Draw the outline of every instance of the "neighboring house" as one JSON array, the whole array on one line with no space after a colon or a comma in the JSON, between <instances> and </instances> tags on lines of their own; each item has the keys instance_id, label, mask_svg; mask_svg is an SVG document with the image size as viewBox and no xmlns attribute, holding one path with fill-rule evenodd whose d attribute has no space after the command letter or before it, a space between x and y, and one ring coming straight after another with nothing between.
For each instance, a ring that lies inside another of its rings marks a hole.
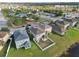
<instances>
[{"instance_id":1,"label":"neighboring house","mask_svg":"<svg viewBox=\"0 0 79 59\"><path fill-rule=\"evenodd\" d=\"M49 20L55 19L53 18L57 15L56 14L43 12L38 12L34 15L38 16L43 19L47 20L51 21Z\"/></svg>"},{"instance_id":2,"label":"neighboring house","mask_svg":"<svg viewBox=\"0 0 79 59\"><path fill-rule=\"evenodd\" d=\"M75 17L79 19L79 13L75 13L75 15L74 13Z\"/></svg>"},{"instance_id":3,"label":"neighboring house","mask_svg":"<svg viewBox=\"0 0 79 59\"><path fill-rule=\"evenodd\" d=\"M42 12L38 12L40 16L41 15L44 15L48 17L55 17L57 15L53 13Z\"/></svg>"},{"instance_id":4,"label":"neighboring house","mask_svg":"<svg viewBox=\"0 0 79 59\"><path fill-rule=\"evenodd\" d=\"M78 21L78 19L77 18L79 14L75 13L74 14L72 13L68 14L67 13L64 17L65 21L67 21L71 24L69 25L72 26L72 27L76 25Z\"/></svg>"},{"instance_id":5,"label":"neighboring house","mask_svg":"<svg viewBox=\"0 0 79 59\"><path fill-rule=\"evenodd\" d=\"M65 34L65 30L63 26L59 26L55 24L50 25L52 26L52 31L58 33L56 34L64 35Z\"/></svg>"},{"instance_id":6,"label":"neighboring house","mask_svg":"<svg viewBox=\"0 0 79 59\"><path fill-rule=\"evenodd\" d=\"M9 39L10 38L10 34L7 32L2 32L4 31L0 32L0 50L1 50Z\"/></svg>"},{"instance_id":7,"label":"neighboring house","mask_svg":"<svg viewBox=\"0 0 79 59\"><path fill-rule=\"evenodd\" d=\"M29 18L27 16L26 20L29 21L33 21L35 19Z\"/></svg>"},{"instance_id":8,"label":"neighboring house","mask_svg":"<svg viewBox=\"0 0 79 59\"><path fill-rule=\"evenodd\" d=\"M28 35L26 31L24 30L16 30L13 35L15 44L17 49L24 47L26 49L31 48L31 43Z\"/></svg>"},{"instance_id":9,"label":"neighboring house","mask_svg":"<svg viewBox=\"0 0 79 59\"><path fill-rule=\"evenodd\" d=\"M66 21L65 22L63 18L62 20L59 20L55 21L55 24L59 26L64 27L62 28L66 30L68 26L69 28L70 23Z\"/></svg>"},{"instance_id":10,"label":"neighboring house","mask_svg":"<svg viewBox=\"0 0 79 59\"><path fill-rule=\"evenodd\" d=\"M66 31L67 28L69 27L70 23L66 21L63 20L65 19L60 19L56 21L54 21L56 22L51 24L52 28L52 32L53 31L61 35L64 35Z\"/></svg>"},{"instance_id":11,"label":"neighboring house","mask_svg":"<svg viewBox=\"0 0 79 59\"><path fill-rule=\"evenodd\" d=\"M14 16L16 14L14 12L10 12L9 15L10 16Z\"/></svg>"},{"instance_id":12,"label":"neighboring house","mask_svg":"<svg viewBox=\"0 0 79 59\"><path fill-rule=\"evenodd\" d=\"M10 28L10 34L12 34L13 35L16 30L25 30L25 27L21 27L17 28Z\"/></svg>"},{"instance_id":13,"label":"neighboring house","mask_svg":"<svg viewBox=\"0 0 79 59\"><path fill-rule=\"evenodd\" d=\"M27 17L27 14L25 13L20 13L15 16L17 17L22 17L20 18L24 17Z\"/></svg>"},{"instance_id":14,"label":"neighboring house","mask_svg":"<svg viewBox=\"0 0 79 59\"><path fill-rule=\"evenodd\" d=\"M70 26L74 27L77 23L78 22L77 19L72 19L74 18L70 19L66 19L63 21L66 21L70 23Z\"/></svg>"},{"instance_id":15,"label":"neighboring house","mask_svg":"<svg viewBox=\"0 0 79 59\"><path fill-rule=\"evenodd\" d=\"M76 17L73 13L68 13L70 14L65 14L64 17L66 19L72 19Z\"/></svg>"}]
</instances>

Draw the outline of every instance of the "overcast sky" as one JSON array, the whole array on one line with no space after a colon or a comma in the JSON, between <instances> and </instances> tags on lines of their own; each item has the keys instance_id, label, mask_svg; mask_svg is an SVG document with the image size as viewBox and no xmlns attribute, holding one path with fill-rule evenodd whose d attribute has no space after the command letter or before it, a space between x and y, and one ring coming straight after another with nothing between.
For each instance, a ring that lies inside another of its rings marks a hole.
<instances>
[{"instance_id":1,"label":"overcast sky","mask_svg":"<svg viewBox=\"0 0 79 59\"><path fill-rule=\"evenodd\" d=\"M0 0L0 2L79 2L79 0Z\"/></svg>"}]
</instances>

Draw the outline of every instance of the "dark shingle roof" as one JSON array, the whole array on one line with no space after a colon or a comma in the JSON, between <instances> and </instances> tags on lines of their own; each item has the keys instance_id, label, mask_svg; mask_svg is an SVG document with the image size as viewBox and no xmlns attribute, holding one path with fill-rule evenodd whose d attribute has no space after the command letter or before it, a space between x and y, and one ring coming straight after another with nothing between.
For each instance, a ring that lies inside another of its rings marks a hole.
<instances>
[{"instance_id":1,"label":"dark shingle roof","mask_svg":"<svg viewBox=\"0 0 79 59\"><path fill-rule=\"evenodd\" d=\"M70 24L66 21L62 20L63 21L58 20L54 22L56 23L55 24L64 26L65 25Z\"/></svg>"},{"instance_id":2,"label":"dark shingle roof","mask_svg":"<svg viewBox=\"0 0 79 59\"><path fill-rule=\"evenodd\" d=\"M16 30L14 33L14 37L15 41L19 41L20 40L29 38L27 32L24 30Z\"/></svg>"},{"instance_id":3,"label":"dark shingle roof","mask_svg":"<svg viewBox=\"0 0 79 59\"><path fill-rule=\"evenodd\" d=\"M52 25L52 31L59 32L57 33L61 33L65 30L63 29L62 31L61 27L57 26L59 25L53 24Z\"/></svg>"},{"instance_id":4,"label":"dark shingle roof","mask_svg":"<svg viewBox=\"0 0 79 59\"><path fill-rule=\"evenodd\" d=\"M31 27L30 29L33 34L38 35L42 33L44 32L42 31L37 28L35 28Z\"/></svg>"},{"instance_id":5,"label":"dark shingle roof","mask_svg":"<svg viewBox=\"0 0 79 59\"><path fill-rule=\"evenodd\" d=\"M72 22L74 22L78 20L76 19L65 19L65 21Z\"/></svg>"}]
</instances>

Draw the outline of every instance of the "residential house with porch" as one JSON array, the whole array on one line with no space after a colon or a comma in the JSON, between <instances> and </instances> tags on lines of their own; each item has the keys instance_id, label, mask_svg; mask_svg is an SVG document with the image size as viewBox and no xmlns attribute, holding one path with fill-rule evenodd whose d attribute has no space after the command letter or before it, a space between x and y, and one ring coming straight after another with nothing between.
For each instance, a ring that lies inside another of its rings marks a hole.
<instances>
[{"instance_id":1,"label":"residential house with porch","mask_svg":"<svg viewBox=\"0 0 79 59\"><path fill-rule=\"evenodd\" d=\"M31 48L31 43L28 35L26 31L27 30L16 30L13 35L13 38L17 49L25 47L24 48L26 49Z\"/></svg>"},{"instance_id":2,"label":"residential house with porch","mask_svg":"<svg viewBox=\"0 0 79 59\"><path fill-rule=\"evenodd\" d=\"M41 12L40 11L35 14L35 15L40 17L42 19L50 21L50 20L54 19L55 16L56 18L56 14L53 13Z\"/></svg>"},{"instance_id":3,"label":"residential house with porch","mask_svg":"<svg viewBox=\"0 0 79 59\"><path fill-rule=\"evenodd\" d=\"M29 28L30 32L33 36L33 38L34 42L38 45L41 50L43 51L47 49L53 45L55 44L54 41L49 38L48 39L48 34L47 33L51 32L52 28L51 29L50 31L50 27L46 26L48 27L45 28L46 25L41 24L37 23L32 23L30 24L31 26ZM42 27L43 26L45 27ZM47 28L47 29L46 30L46 28ZM48 28L49 28L49 29L48 30Z\"/></svg>"},{"instance_id":4,"label":"residential house with porch","mask_svg":"<svg viewBox=\"0 0 79 59\"><path fill-rule=\"evenodd\" d=\"M76 14L68 14L64 16L64 21L65 21L69 22L71 27L73 27L77 24L78 20L77 18L76 20Z\"/></svg>"},{"instance_id":5,"label":"residential house with porch","mask_svg":"<svg viewBox=\"0 0 79 59\"><path fill-rule=\"evenodd\" d=\"M74 27L78 22L78 20L76 19L65 19L63 20L69 22L71 27Z\"/></svg>"},{"instance_id":6,"label":"residential house with porch","mask_svg":"<svg viewBox=\"0 0 79 59\"><path fill-rule=\"evenodd\" d=\"M66 31L66 30L69 26L71 24L67 22L62 19L60 20L55 21L55 23L51 24L52 28L52 31L56 32L57 34L64 35Z\"/></svg>"},{"instance_id":7,"label":"residential house with porch","mask_svg":"<svg viewBox=\"0 0 79 59\"><path fill-rule=\"evenodd\" d=\"M37 28L48 33L50 33L52 31L52 27L50 25L43 23L33 22L35 23L31 23L31 26L35 28Z\"/></svg>"}]
</instances>

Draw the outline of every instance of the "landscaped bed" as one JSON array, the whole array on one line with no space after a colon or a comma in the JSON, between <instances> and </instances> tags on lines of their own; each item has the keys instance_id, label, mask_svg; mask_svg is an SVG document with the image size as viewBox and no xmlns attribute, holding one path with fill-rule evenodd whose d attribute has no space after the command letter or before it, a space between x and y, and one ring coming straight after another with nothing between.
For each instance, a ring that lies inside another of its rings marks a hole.
<instances>
[{"instance_id":1,"label":"landscaped bed","mask_svg":"<svg viewBox=\"0 0 79 59\"><path fill-rule=\"evenodd\" d=\"M24 56L29 56L27 57L32 56L30 57L35 56L50 56L48 57L53 56L61 56L61 54L65 53L70 46L76 42L79 42L79 31L78 31L74 29L69 29L64 36L61 36L54 33L50 33L49 35L49 39L50 37L55 43L56 41L56 44L48 49L44 51L41 51L38 47L34 42L34 41L31 40L32 44L32 47L30 49L26 49L26 51L24 48L20 49L17 50L15 47L15 45L12 41L12 43L8 56L21 56L19 57Z\"/></svg>"}]
</instances>

